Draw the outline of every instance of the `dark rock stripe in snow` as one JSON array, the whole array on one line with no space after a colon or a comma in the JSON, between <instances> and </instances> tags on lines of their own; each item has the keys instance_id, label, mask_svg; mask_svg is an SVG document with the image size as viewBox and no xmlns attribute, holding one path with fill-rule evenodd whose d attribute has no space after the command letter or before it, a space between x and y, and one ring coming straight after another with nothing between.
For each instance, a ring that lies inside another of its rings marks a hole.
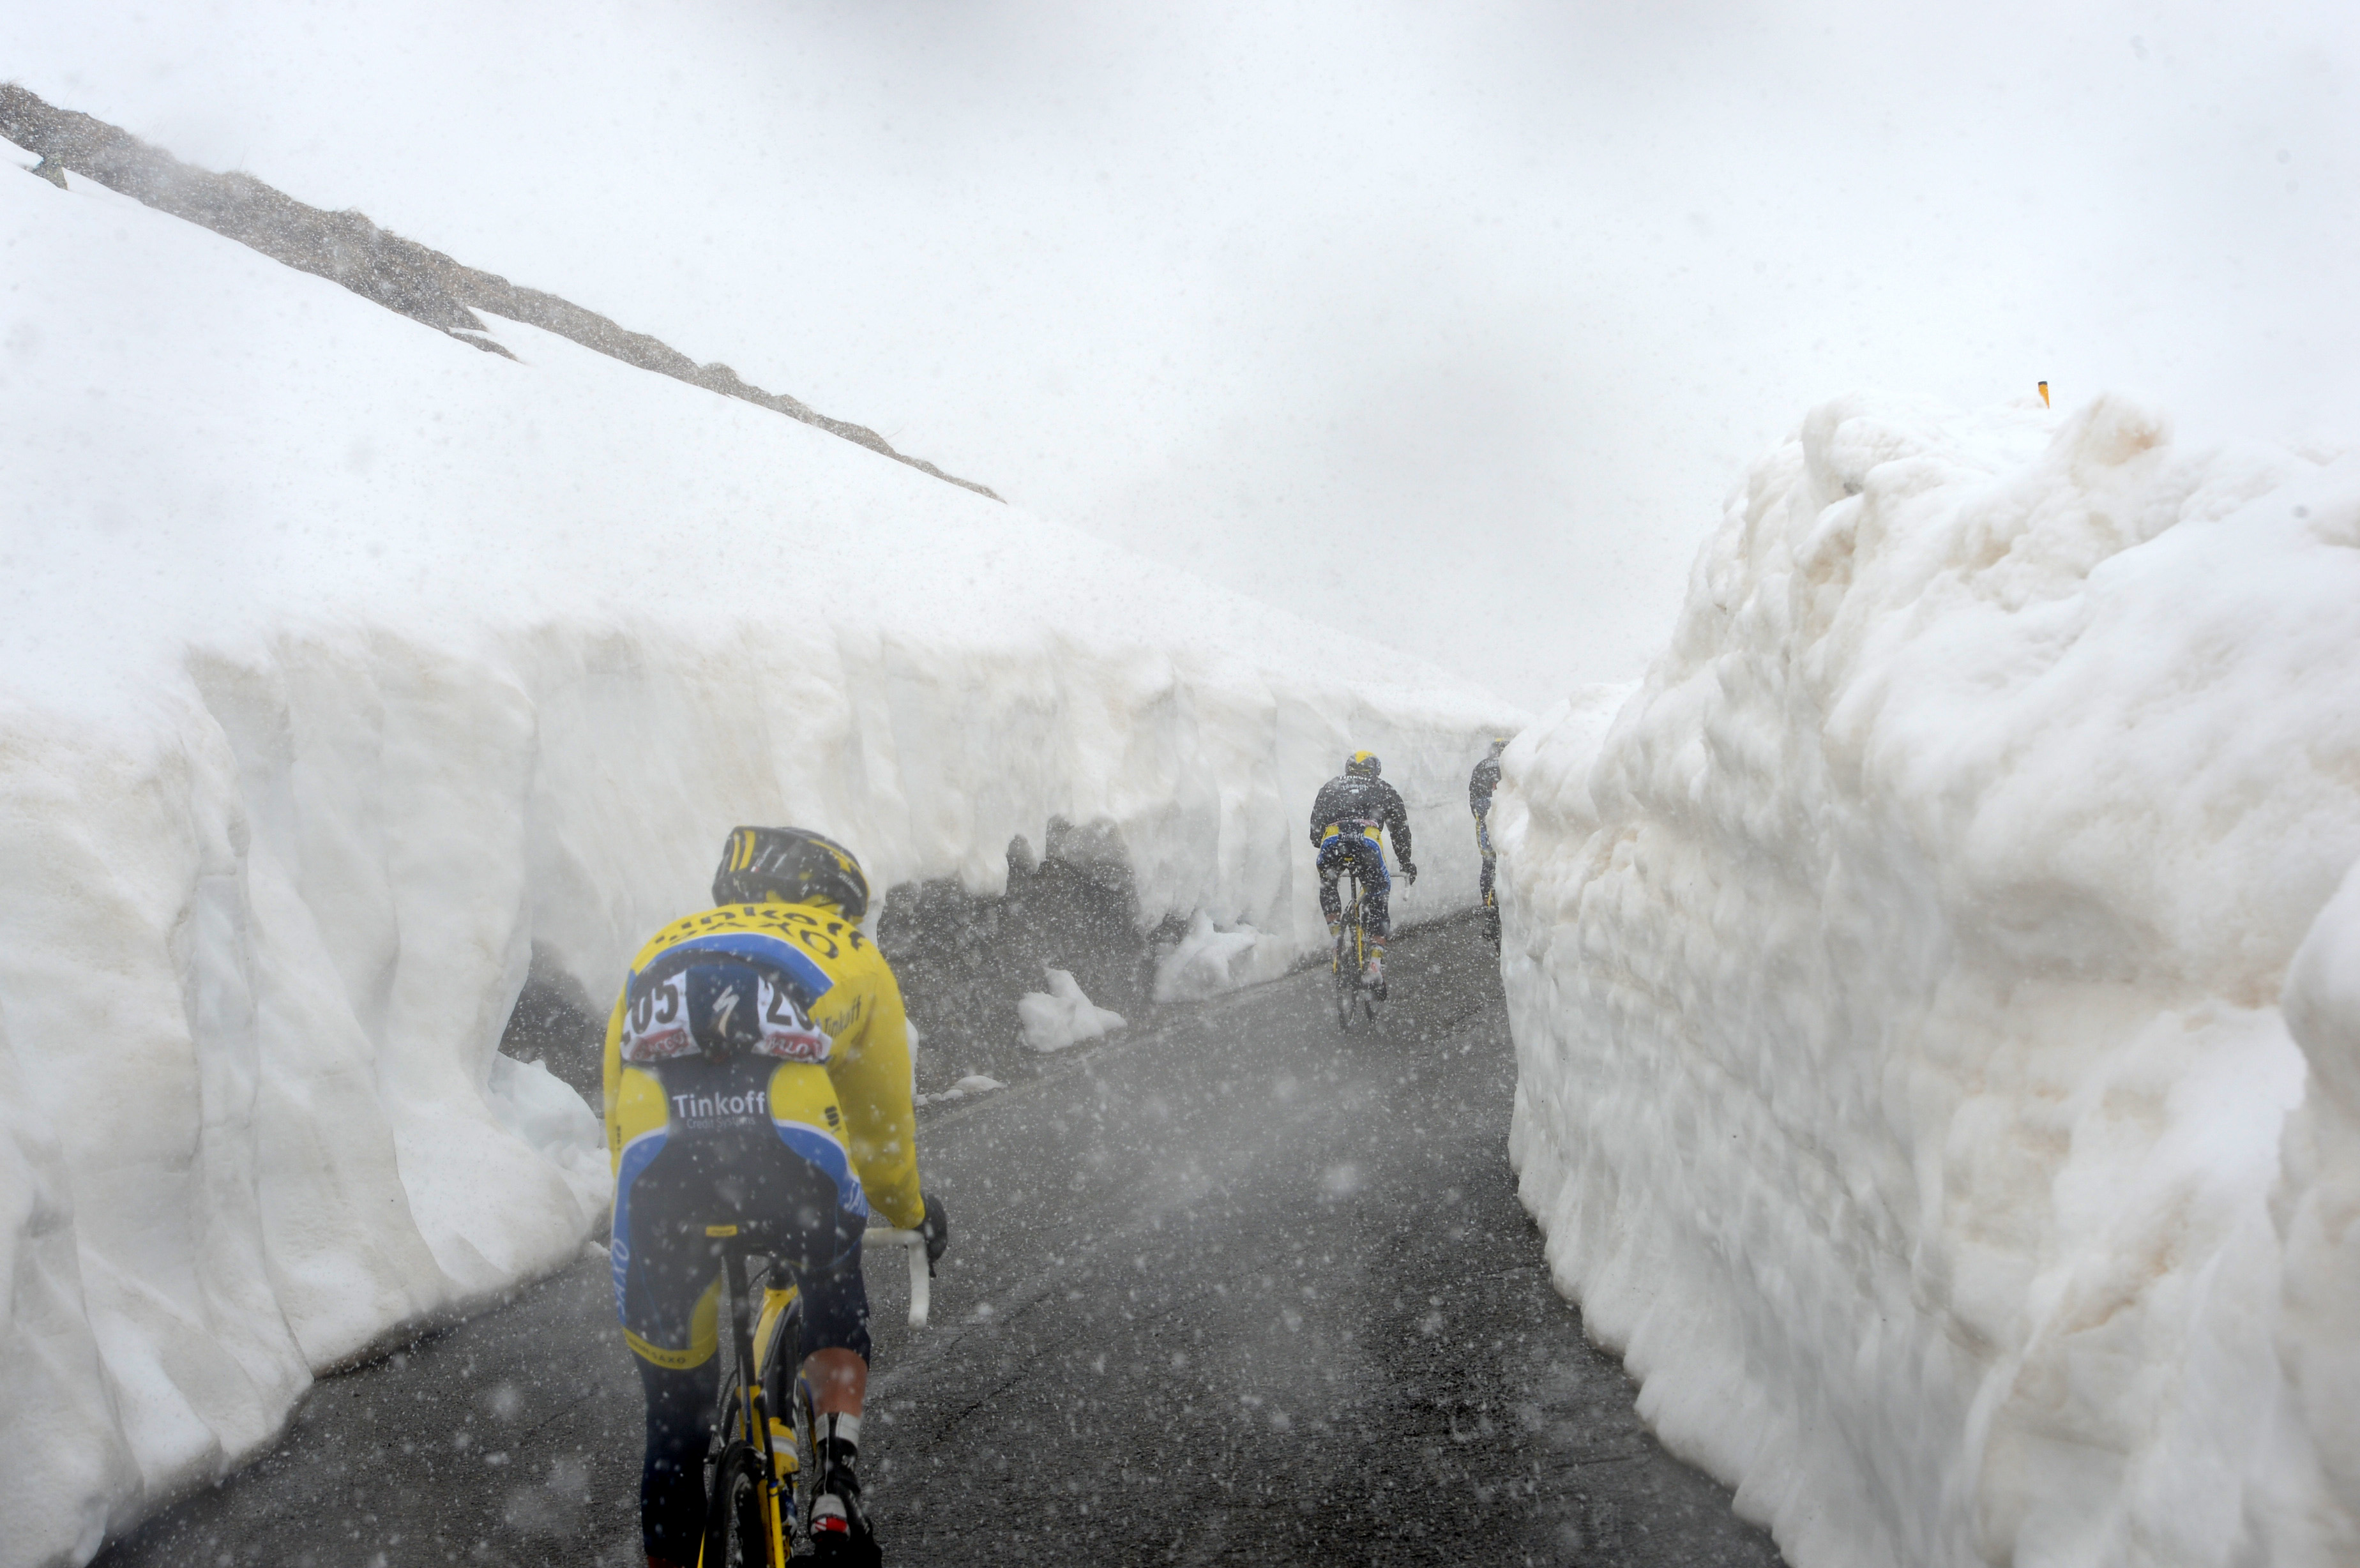
<instances>
[{"instance_id":1,"label":"dark rock stripe in snow","mask_svg":"<svg viewBox=\"0 0 2360 1568\"><path fill-rule=\"evenodd\" d=\"M381 228L359 212L323 212L241 172L218 173L186 164L115 126L81 113L57 108L17 84L0 82L0 136L42 158L34 172L62 185L61 169L81 175L144 203L200 224L295 268L314 274L478 348L513 358L488 333L475 309L543 329L626 363L770 408L996 500L997 493L895 450L871 429L824 416L789 395L768 393L745 382L726 364L701 365L664 343L557 297L515 285Z\"/></svg>"}]
</instances>

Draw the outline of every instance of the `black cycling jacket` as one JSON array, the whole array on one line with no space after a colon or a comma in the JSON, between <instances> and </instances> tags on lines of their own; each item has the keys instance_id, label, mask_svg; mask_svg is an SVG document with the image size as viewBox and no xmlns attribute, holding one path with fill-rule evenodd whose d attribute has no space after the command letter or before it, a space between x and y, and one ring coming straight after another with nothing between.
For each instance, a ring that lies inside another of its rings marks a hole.
<instances>
[{"instance_id":1,"label":"black cycling jacket","mask_svg":"<svg viewBox=\"0 0 2360 1568\"><path fill-rule=\"evenodd\" d=\"M1322 842L1326 829L1332 825L1379 829L1391 833L1395 856L1405 866L1413 863L1410 831L1404 801L1393 787L1382 781L1348 775L1331 779L1319 790L1311 813L1309 838L1316 846Z\"/></svg>"},{"instance_id":2,"label":"black cycling jacket","mask_svg":"<svg viewBox=\"0 0 2360 1568\"><path fill-rule=\"evenodd\" d=\"M1480 823L1487 820L1493 794L1501 778L1501 768L1498 757L1487 757L1477 763L1470 777L1469 789L1470 811Z\"/></svg>"}]
</instances>

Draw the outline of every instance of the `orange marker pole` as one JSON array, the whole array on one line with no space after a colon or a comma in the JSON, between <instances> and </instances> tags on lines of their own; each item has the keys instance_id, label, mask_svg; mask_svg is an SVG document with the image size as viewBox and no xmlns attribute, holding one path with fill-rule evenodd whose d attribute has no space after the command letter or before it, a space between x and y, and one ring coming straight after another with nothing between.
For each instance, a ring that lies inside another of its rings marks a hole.
<instances>
[{"instance_id":1,"label":"orange marker pole","mask_svg":"<svg viewBox=\"0 0 2360 1568\"><path fill-rule=\"evenodd\" d=\"M2051 406L2048 381L2042 380L2038 383L2038 388L2045 408Z\"/></svg>"}]
</instances>

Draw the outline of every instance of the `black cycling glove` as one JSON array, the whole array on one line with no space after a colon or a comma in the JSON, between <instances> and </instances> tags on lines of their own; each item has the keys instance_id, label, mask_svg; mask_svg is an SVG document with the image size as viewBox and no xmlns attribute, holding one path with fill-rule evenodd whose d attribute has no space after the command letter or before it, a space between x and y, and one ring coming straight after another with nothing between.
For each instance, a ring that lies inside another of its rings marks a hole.
<instances>
[{"instance_id":1,"label":"black cycling glove","mask_svg":"<svg viewBox=\"0 0 2360 1568\"><path fill-rule=\"evenodd\" d=\"M1415 865L1404 861L1401 866L1402 875L1405 885L1414 885L1417 876L1417 871Z\"/></svg>"},{"instance_id":2,"label":"black cycling glove","mask_svg":"<svg viewBox=\"0 0 2360 1568\"><path fill-rule=\"evenodd\" d=\"M923 1195L923 1216L918 1232L924 1241L930 1270L946 1250L948 1243L948 1229L945 1213L939 1198L930 1193Z\"/></svg>"}]
</instances>

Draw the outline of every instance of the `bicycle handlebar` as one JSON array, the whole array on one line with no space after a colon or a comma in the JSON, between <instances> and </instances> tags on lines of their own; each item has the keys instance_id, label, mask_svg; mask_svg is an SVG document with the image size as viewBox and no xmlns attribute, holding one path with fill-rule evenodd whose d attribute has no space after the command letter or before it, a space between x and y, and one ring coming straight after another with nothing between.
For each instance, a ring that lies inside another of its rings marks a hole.
<instances>
[{"instance_id":1,"label":"bicycle handlebar","mask_svg":"<svg viewBox=\"0 0 2360 1568\"><path fill-rule=\"evenodd\" d=\"M872 1225L862 1233L863 1252L872 1244L901 1247L908 1253L911 1292L909 1325L919 1330L929 1326L932 1266L926 1255L926 1239L920 1231ZM725 1248L740 1257L769 1252L766 1242L779 1239L768 1227L758 1225L686 1225L685 1229L722 1242Z\"/></svg>"},{"instance_id":2,"label":"bicycle handlebar","mask_svg":"<svg viewBox=\"0 0 2360 1568\"><path fill-rule=\"evenodd\" d=\"M910 1286L909 1323L915 1330L928 1327L931 1301L931 1268L926 1256L926 1239L920 1231L873 1225L863 1233L864 1250L873 1245L901 1246L907 1252Z\"/></svg>"}]
</instances>

